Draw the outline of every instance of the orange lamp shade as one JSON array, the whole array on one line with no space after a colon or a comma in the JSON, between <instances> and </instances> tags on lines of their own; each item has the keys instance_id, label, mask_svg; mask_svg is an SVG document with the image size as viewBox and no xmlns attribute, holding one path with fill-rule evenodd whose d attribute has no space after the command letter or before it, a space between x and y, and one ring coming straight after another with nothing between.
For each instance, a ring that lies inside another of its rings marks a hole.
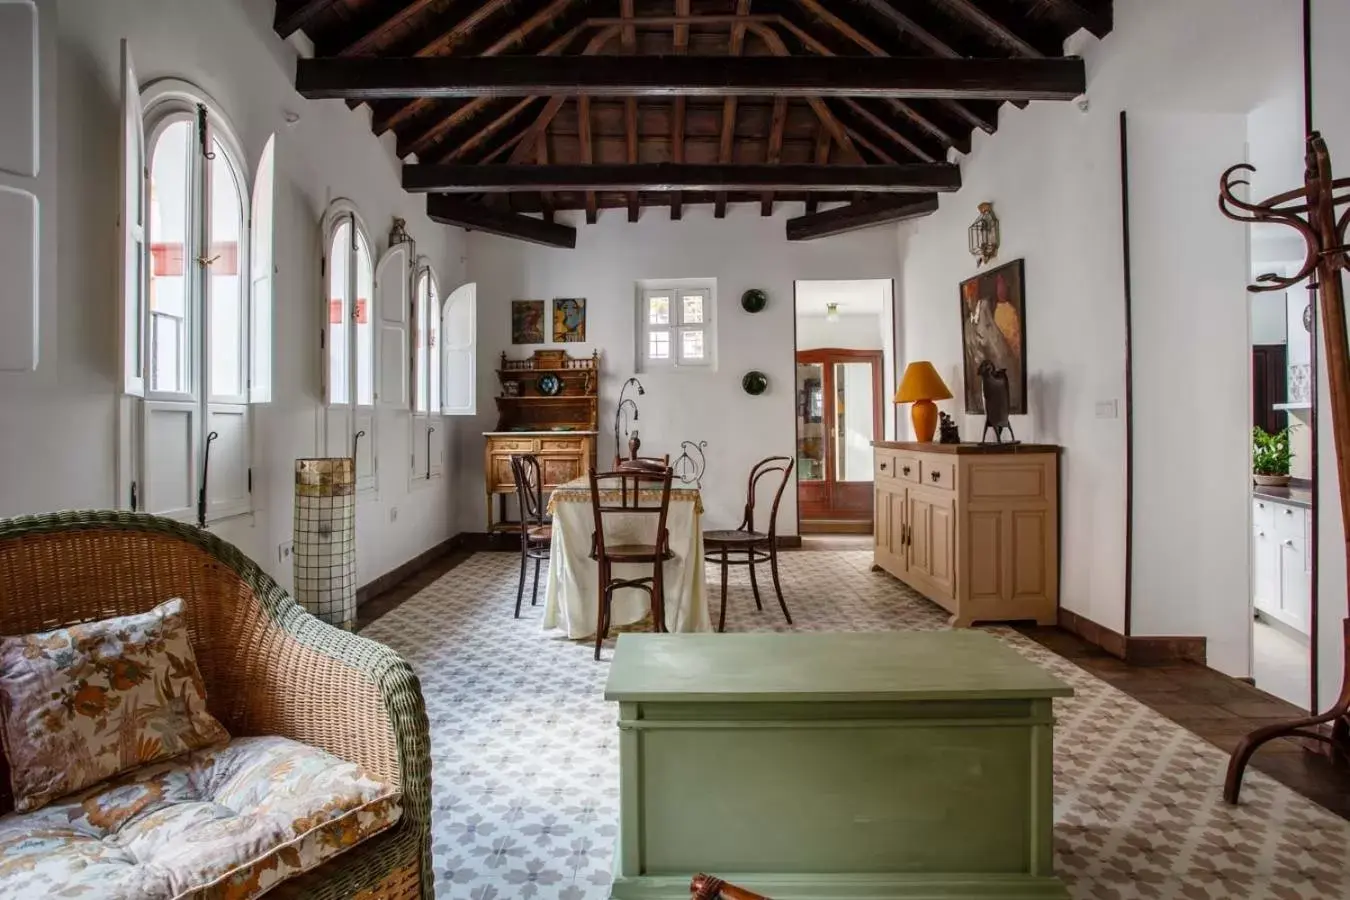
<instances>
[{"instance_id":1,"label":"orange lamp shade","mask_svg":"<svg viewBox=\"0 0 1350 900\"><path fill-rule=\"evenodd\" d=\"M937 424L937 410L933 401L950 399L953 395L931 363L927 361L919 361L908 364L894 398L894 403L912 403L911 416L917 440L921 442L932 442Z\"/></svg>"}]
</instances>

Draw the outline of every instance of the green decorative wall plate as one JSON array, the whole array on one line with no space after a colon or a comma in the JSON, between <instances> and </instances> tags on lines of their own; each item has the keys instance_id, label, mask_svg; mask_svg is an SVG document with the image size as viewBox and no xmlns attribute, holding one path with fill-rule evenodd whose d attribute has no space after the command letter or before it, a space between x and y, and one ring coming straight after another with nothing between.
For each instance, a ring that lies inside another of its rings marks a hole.
<instances>
[{"instance_id":1,"label":"green decorative wall plate","mask_svg":"<svg viewBox=\"0 0 1350 900\"><path fill-rule=\"evenodd\" d=\"M745 392L753 396L757 396L762 394L767 390L768 384L767 376L763 373L756 370L752 370L744 375L742 381L742 386Z\"/></svg>"},{"instance_id":2,"label":"green decorative wall plate","mask_svg":"<svg viewBox=\"0 0 1350 900\"><path fill-rule=\"evenodd\" d=\"M744 292L741 299L741 304L744 310L749 313L757 313L761 311L766 307L768 299L765 291L758 289L749 289Z\"/></svg>"}]
</instances>

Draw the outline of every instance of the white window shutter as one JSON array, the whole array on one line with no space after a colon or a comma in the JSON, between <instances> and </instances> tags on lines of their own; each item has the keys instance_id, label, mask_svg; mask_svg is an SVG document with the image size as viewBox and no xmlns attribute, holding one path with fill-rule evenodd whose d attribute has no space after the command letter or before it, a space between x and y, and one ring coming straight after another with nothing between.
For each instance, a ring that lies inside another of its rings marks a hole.
<instances>
[{"instance_id":1,"label":"white window shutter","mask_svg":"<svg viewBox=\"0 0 1350 900\"><path fill-rule=\"evenodd\" d=\"M445 301L441 312L442 370L442 413L446 415L469 416L476 414L476 284L469 283L455 290Z\"/></svg>"},{"instance_id":2,"label":"white window shutter","mask_svg":"<svg viewBox=\"0 0 1350 900\"><path fill-rule=\"evenodd\" d=\"M39 65L40 43L53 48L56 42L39 33L39 11L33 2L0 0L0 228L5 238L0 245L0 321L0 370L31 371L38 365L40 194L49 195L39 179L39 161L45 148L40 143L39 114L54 85L40 81Z\"/></svg>"},{"instance_id":3,"label":"white window shutter","mask_svg":"<svg viewBox=\"0 0 1350 900\"><path fill-rule=\"evenodd\" d=\"M122 70L121 83L122 140L121 145L121 198L120 227L122 248L121 271L121 309L120 322L122 385L124 393L136 396L145 395L144 359L145 307L148 290L148 259L146 231L146 176L144 120L140 91L127 40L121 42Z\"/></svg>"},{"instance_id":4,"label":"white window shutter","mask_svg":"<svg viewBox=\"0 0 1350 900\"><path fill-rule=\"evenodd\" d=\"M251 238L250 259L251 271L249 365L249 402L255 404L272 402L274 329L273 292L274 258L275 139L272 134L266 143L258 165L251 206Z\"/></svg>"},{"instance_id":5,"label":"white window shutter","mask_svg":"<svg viewBox=\"0 0 1350 900\"><path fill-rule=\"evenodd\" d=\"M379 326L376 345L376 396L382 406L405 409L409 407L409 342L411 263L408 243L397 243L392 245L381 257L375 269L375 299Z\"/></svg>"}]
</instances>

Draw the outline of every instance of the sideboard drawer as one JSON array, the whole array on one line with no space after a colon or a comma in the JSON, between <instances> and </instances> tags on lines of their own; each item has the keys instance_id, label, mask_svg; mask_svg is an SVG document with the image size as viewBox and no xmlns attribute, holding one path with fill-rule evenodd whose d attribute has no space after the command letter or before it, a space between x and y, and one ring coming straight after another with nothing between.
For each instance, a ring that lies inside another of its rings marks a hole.
<instances>
[{"instance_id":1,"label":"sideboard drawer","mask_svg":"<svg viewBox=\"0 0 1350 900\"><path fill-rule=\"evenodd\" d=\"M490 439L490 448L494 452L531 453L537 451L539 442L532 438L505 438L495 437Z\"/></svg>"},{"instance_id":2,"label":"sideboard drawer","mask_svg":"<svg viewBox=\"0 0 1350 900\"><path fill-rule=\"evenodd\" d=\"M921 464L918 458L910 456L897 456L895 460L896 476L902 480L917 484L921 482Z\"/></svg>"},{"instance_id":3,"label":"sideboard drawer","mask_svg":"<svg viewBox=\"0 0 1350 900\"><path fill-rule=\"evenodd\" d=\"M897 477L897 471L894 455L877 451L874 455L874 463L875 467L874 476L877 480L888 479L892 479Z\"/></svg>"},{"instance_id":4,"label":"sideboard drawer","mask_svg":"<svg viewBox=\"0 0 1350 900\"><path fill-rule=\"evenodd\" d=\"M922 463L920 482L925 486L948 490L954 490L956 479L956 468L954 463L945 460L925 459Z\"/></svg>"},{"instance_id":5,"label":"sideboard drawer","mask_svg":"<svg viewBox=\"0 0 1350 900\"><path fill-rule=\"evenodd\" d=\"M583 438L544 438L539 441L539 452L568 452L579 453L582 448Z\"/></svg>"}]
</instances>

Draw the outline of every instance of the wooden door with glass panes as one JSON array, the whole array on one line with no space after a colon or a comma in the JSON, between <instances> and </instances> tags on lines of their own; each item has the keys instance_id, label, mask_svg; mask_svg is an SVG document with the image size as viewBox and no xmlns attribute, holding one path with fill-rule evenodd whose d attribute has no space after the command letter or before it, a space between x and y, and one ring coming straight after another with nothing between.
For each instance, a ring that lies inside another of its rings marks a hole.
<instances>
[{"instance_id":1,"label":"wooden door with glass panes","mask_svg":"<svg viewBox=\"0 0 1350 900\"><path fill-rule=\"evenodd\" d=\"M798 352L796 381L798 501L803 532L869 532L872 528L874 499L872 441L883 436L882 352L869 350L819 349Z\"/></svg>"}]
</instances>

